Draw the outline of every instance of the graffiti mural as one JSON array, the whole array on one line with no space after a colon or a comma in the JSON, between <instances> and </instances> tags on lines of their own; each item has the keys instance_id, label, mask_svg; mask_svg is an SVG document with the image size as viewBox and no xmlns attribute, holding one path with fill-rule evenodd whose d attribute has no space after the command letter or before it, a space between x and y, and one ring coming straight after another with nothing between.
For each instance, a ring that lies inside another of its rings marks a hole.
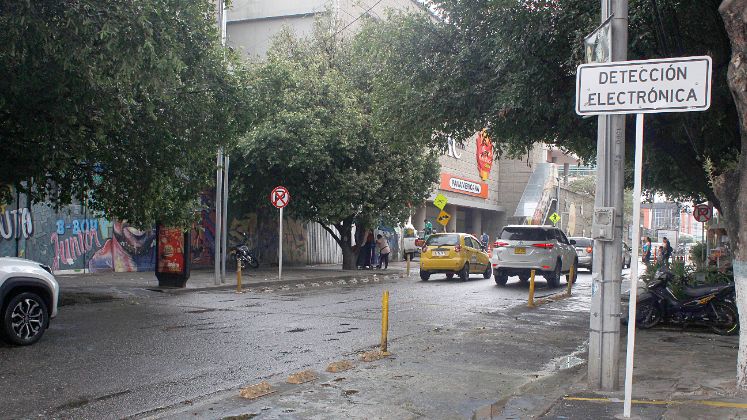
<instances>
[{"instance_id":1,"label":"graffiti mural","mask_svg":"<svg viewBox=\"0 0 747 420\"><path fill-rule=\"evenodd\" d=\"M18 239L22 237L26 239L33 235L33 223L31 215L31 210L28 208L14 209L12 210L0 208L0 238L4 240Z\"/></svg>"},{"instance_id":2,"label":"graffiti mural","mask_svg":"<svg viewBox=\"0 0 747 420\"><path fill-rule=\"evenodd\" d=\"M96 252L88 263L88 267L91 272L103 272L110 271L121 272L144 271L155 271L155 229L140 230L130 226L127 222L115 221L112 225L112 236Z\"/></svg>"},{"instance_id":3,"label":"graffiti mural","mask_svg":"<svg viewBox=\"0 0 747 420\"><path fill-rule=\"evenodd\" d=\"M193 266L208 266L213 264L215 228L215 213L212 200L209 192L205 192L200 195L201 203L203 208L199 222L194 223L191 234L191 256Z\"/></svg>"},{"instance_id":4,"label":"graffiti mural","mask_svg":"<svg viewBox=\"0 0 747 420\"><path fill-rule=\"evenodd\" d=\"M52 269L56 271L62 269L63 265L71 266L75 265L77 260L84 258L89 251L94 251L102 247L98 234L98 220L94 219L74 220L72 225L66 223L64 219L58 219L55 224L57 228L50 236L50 241L53 247L54 253L52 264ZM65 237L67 232L70 232L70 237Z\"/></svg>"}]
</instances>

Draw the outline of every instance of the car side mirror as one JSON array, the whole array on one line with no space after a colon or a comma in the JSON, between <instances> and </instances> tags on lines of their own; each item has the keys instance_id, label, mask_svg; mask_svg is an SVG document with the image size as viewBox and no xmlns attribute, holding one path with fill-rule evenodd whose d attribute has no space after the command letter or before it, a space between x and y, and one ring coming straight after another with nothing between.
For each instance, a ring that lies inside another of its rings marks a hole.
<instances>
[{"instance_id":1,"label":"car side mirror","mask_svg":"<svg viewBox=\"0 0 747 420\"><path fill-rule=\"evenodd\" d=\"M570 241L569 239L569 243L572 245L575 245L576 243L576 241L571 239Z\"/></svg>"}]
</instances>

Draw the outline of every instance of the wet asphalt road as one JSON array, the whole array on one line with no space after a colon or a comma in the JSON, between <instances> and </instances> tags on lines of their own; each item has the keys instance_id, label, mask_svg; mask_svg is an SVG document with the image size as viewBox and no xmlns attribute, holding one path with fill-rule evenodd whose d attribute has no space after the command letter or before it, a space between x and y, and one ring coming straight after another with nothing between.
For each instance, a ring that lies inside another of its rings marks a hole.
<instances>
[{"instance_id":1,"label":"wet asphalt road","mask_svg":"<svg viewBox=\"0 0 747 420\"><path fill-rule=\"evenodd\" d=\"M380 337L381 295L384 288L390 291L390 343L410 338L426 344L436 331L452 328L461 324L482 325L525 305L527 288L512 277L507 287L497 287L493 281L474 275L467 283L435 276L428 282L421 282L417 277L384 279L364 284L255 292L240 295L224 290L177 294L153 293L127 300L62 307L59 315L40 342L31 347L15 348L0 345L0 418L54 417L59 418L119 418L131 416L165 416L197 401L266 379L280 378L303 369L322 370L329 363L376 346ZM509 340L491 344L497 353L505 352L517 369L532 371L582 344L587 336L590 274L583 272L578 277L577 298L564 304L566 315L560 312L546 325L561 324L563 316L573 316L573 335L556 350L531 352L532 363L528 363L522 349ZM538 281L538 295L549 293L541 277Z\"/></svg>"}]
</instances>

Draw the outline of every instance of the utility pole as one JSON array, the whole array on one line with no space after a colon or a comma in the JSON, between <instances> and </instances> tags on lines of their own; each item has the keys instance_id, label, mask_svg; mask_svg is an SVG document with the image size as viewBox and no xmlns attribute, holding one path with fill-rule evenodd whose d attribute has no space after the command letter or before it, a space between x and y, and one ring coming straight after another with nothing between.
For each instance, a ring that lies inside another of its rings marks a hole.
<instances>
[{"instance_id":1,"label":"utility pole","mask_svg":"<svg viewBox=\"0 0 747 420\"><path fill-rule=\"evenodd\" d=\"M218 285L225 282L225 276L227 225L228 179L228 169L229 159L228 154L224 152L221 146L217 151L215 217L214 246L214 284ZM226 38L226 12L224 0L217 0L216 5L216 22L219 28L221 40L221 44L225 46Z\"/></svg>"},{"instance_id":2,"label":"utility pole","mask_svg":"<svg viewBox=\"0 0 747 420\"><path fill-rule=\"evenodd\" d=\"M593 252L592 293L590 324L588 375L589 386L593 389L611 391L619 388L620 319L621 312L620 301L621 271L622 263L623 203L625 140L625 115L600 115L598 119L597 165L597 181L595 203L595 213L598 208L613 208L613 226L611 238L595 239ZM611 61L623 61L627 60L628 24L628 0L601 0L601 21L605 22L612 14L611 29Z\"/></svg>"}]
</instances>

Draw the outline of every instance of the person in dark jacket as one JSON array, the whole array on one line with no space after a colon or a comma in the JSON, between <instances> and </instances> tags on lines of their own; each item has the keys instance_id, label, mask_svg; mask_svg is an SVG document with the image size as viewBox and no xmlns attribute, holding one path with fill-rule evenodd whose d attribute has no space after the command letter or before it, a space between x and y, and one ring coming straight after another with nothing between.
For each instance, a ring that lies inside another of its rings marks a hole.
<instances>
[{"instance_id":1,"label":"person in dark jacket","mask_svg":"<svg viewBox=\"0 0 747 420\"><path fill-rule=\"evenodd\" d=\"M663 240L663 257L662 259L665 265L669 264L670 257L672 256L673 250L669 241L668 238L664 237Z\"/></svg>"}]
</instances>

